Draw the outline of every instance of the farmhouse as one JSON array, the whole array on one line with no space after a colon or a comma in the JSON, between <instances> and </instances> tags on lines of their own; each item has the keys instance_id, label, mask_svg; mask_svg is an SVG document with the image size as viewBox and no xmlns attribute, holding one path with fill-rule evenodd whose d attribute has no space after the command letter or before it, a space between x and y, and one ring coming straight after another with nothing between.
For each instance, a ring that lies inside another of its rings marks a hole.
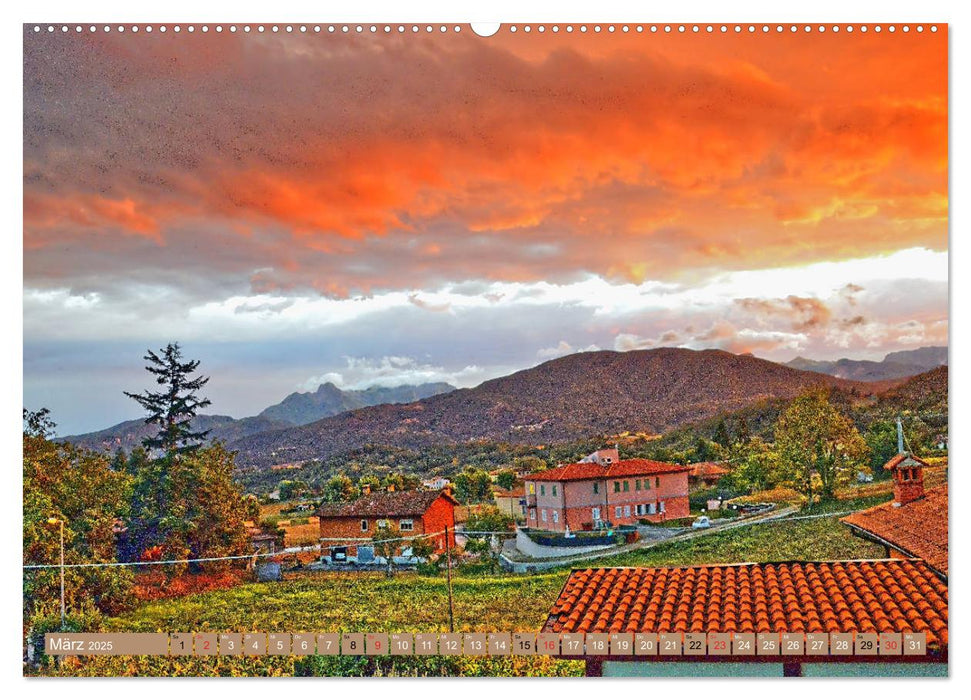
<instances>
[{"instance_id":1,"label":"farmhouse","mask_svg":"<svg viewBox=\"0 0 971 700\"><path fill-rule=\"evenodd\" d=\"M894 500L853 514L840 519L856 535L885 546L889 558L919 558L946 580L948 572L948 489L947 485L924 491L923 469L928 465L921 460L906 453L900 453L886 463L883 468L891 472L894 485Z\"/></svg>"},{"instance_id":2,"label":"farmhouse","mask_svg":"<svg viewBox=\"0 0 971 700\"><path fill-rule=\"evenodd\" d=\"M573 570L550 611L542 633L585 633L587 675L696 675L769 676L836 675L850 667L854 675L947 675L948 613L948 585L920 560L890 559L865 561L754 563L652 568L609 568ZM843 656L829 637L826 649L811 653L806 634L827 633L872 634L872 650L879 644L902 644L903 633L925 633L927 653L918 655L871 655L855 644ZM677 640L676 656L656 646L651 656L611 655L611 646L595 647L596 635L626 637L632 646L638 634L657 640L660 634ZM765 635L780 644L788 633L802 644L793 651L770 654L728 655L750 633L757 643Z\"/></svg>"},{"instance_id":3,"label":"farmhouse","mask_svg":"<svg viewBox=\"0 0 971 700\"><path fill-rule=\"evenodd\" d=\"M438 551L444 551L446 547L446 527L448 531L448 546L454 546L455 507L457 503L449 491L383 491L365 494L350 503L324 503L316 510L320 521L320 535L325 555L328 548L339 545L349 545L349 554L356 554L356 545L371 539L381 527L397 527L403 537L434 533L429 539Z\"/></svg>"},{"instance_id":4,"label":"farmhouse","mask_svg":"<svg viewBox=\"0 0 971 700\"><path fill-rule=\"evenodd\" d=\"M577 463L564 465L525 477L527 525L532 528L556 531L589 530L608 525L630 525L642 520L654 522L689 517L688 477L691 467L643 459L620 460L616 448L596 452Z\"/></svg>"}]
</instances>

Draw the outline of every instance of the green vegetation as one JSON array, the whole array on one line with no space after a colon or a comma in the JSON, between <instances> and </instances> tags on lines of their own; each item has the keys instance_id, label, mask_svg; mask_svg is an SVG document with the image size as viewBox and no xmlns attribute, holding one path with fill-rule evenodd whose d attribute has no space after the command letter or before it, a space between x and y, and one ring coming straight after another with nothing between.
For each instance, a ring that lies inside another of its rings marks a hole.
<instances>
[{"instance_id":1,"label":"green vegetation","mask_svg":"<svg viewBox=\"0 0 971 700\"><path fill-rule=\"evenodd\" d=\"M466 532L509 532L513 526L513 519L495 507L484 507L471 514L465 524ZM490 573L495 573L499 567L499 556L501 552L501 541L498 537L491 535L470 535L465 548L467 552L478 554L487 566Z\"/></svg>"},{"instance_id":2,"label":"green vegetation","mask_svg":"<svg viewBox=\"0 0 971 700\"><path fill-rule=\"evenodd\" d=\"M827 560L883 558L885 554L882 547L851 535L847 527L840 523L837 516L785 521L772 521L704 535L687 541L665 543L654 547L597 560L592 564L598 566L656 566L710 563L760 562L799 560ZM843 501L844 510L852 510L863 506Z\"/></svg>"},{"instance_id":3,"label":"green vegetation","mask_svg":"<svg viewBox=\"0 0 971 700\"><path fill-rule=\"evenodd\" d=\"M48 439L55 427L46 409L33 413L25 410L23 441L23 564L57 564L60 559L60 540L63 527L65 564L86 562L103 563L116 561L113 532L116 518L126 512L132 481L128 475L112 470L108 457L69 445L53 443ZM131 604L132 572L115 567L68 569L65 576L65 598L69 609L76 611L86 608L112 614ZM23 570L23 611L26 619L58 611L60 598L60 571L55 568Z\"/></svg>"},{"instance_id":4,"label":"green vegetation","mask_svg":"<svg viewBox=\"0 0 971 700\"><path fill-rule=\"evenodd\" d=\"M493 498L493 486L491 477L486 470L468 468L453 477L455 489L454 494L457 500L463 503L478 503L491 502Z\"/></svg>"},{"instance_id":5,"label":"green vegetation","mask_svg":"<svg viewBox=\"0 0 971 700\"><path fill-rule=\"evenodd\" d=\"M794 484L813 502L813 494L818 493L826 499L834 498L837 488L847 485L855 474L862 470L870 471L865 464L871 450L849 417L831 404L826 390L814 390L799 396L779 419L775 429L775 446L780 458L780 464Z\"/></svg>"}]
</instances>

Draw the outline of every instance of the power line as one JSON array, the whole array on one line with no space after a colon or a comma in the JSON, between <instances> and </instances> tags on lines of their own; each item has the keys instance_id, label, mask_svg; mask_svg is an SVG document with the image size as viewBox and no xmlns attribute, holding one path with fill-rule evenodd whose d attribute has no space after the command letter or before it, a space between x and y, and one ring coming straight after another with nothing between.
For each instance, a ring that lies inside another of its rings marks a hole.
<instances>
[{"instance_id":1,"label":"power line","mask_svg":"<svg viewBox=\"0 0 971 700\"><path fill-rule=\"evenodd\" d=\"M373 542L381 543L399 541L412 541L437 537L446 534L448 530L429 533L423 533L415 535L384 539L364 538L321 538L318 544L309 546L288 548L282 552L256 552L251 554L201 558L130 562L109 562L70 564L65 564L63 568L90 568L163 565L240 560L264 557L275 557L307 551L316 551L322 548L324 542L360 543ZM31 570L60 568L61 564L23 564L22 568ZM455 532L456 535L484 535L503 534L512 535L508 531L504 532L476 531L472 532Z\"/></svg>"}]
</instances>

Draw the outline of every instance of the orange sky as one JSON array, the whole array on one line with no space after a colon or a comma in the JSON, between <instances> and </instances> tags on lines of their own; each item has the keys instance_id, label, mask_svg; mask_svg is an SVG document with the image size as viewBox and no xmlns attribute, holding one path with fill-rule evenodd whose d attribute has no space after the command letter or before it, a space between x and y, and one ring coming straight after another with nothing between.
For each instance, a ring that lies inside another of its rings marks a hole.
<instances>
[{"instance_id":1,"label":"orange sky","mask_svg":"<svg viewBox=\"0 0 971 700\"><path fill-rule=\"evenodd\" d=\"M128 298L137 284L172 290L190 309L232 298L433 294L452 284L574 284L592 276L612 284L704 285L719 275L885 256L912 249L947 251L947 32L775 32L766 33L537 33L384 35L102 34L25 36L25 290L68 290L68 296L100 295L102 314L118 314L108 301ZM867 321L937 323L927 342L946 341L946 292L928 292L924 307L899 320L894 308L868 310ZM793 292L781 287L764 291L768 306L734 305L740 309L777 309L757 316L766 333ZM646 337L638 321L616 318L603 333ZM847 341L846 350L894 348L872 334ZM561 336L536 341L555 347Z\"/></svg>"}]
</instances>

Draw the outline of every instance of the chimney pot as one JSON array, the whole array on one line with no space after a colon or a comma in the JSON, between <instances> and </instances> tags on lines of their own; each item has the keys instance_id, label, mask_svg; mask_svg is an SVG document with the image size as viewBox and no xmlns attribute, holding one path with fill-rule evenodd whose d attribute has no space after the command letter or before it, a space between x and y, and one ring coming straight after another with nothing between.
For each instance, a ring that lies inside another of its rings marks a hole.
<instances>
[{"instance_id":1,"label":"chimney pot","mask_svg":"<svg viewBox=\"0 0 971 700\"><path fill-rule=\"evenodd\" d=\"M893 471L894 491L894 506L901 506L920 499L925 496L923 481L923 465L915 459L907 457L894 467Z\"/></svg>"}]
</instances>

